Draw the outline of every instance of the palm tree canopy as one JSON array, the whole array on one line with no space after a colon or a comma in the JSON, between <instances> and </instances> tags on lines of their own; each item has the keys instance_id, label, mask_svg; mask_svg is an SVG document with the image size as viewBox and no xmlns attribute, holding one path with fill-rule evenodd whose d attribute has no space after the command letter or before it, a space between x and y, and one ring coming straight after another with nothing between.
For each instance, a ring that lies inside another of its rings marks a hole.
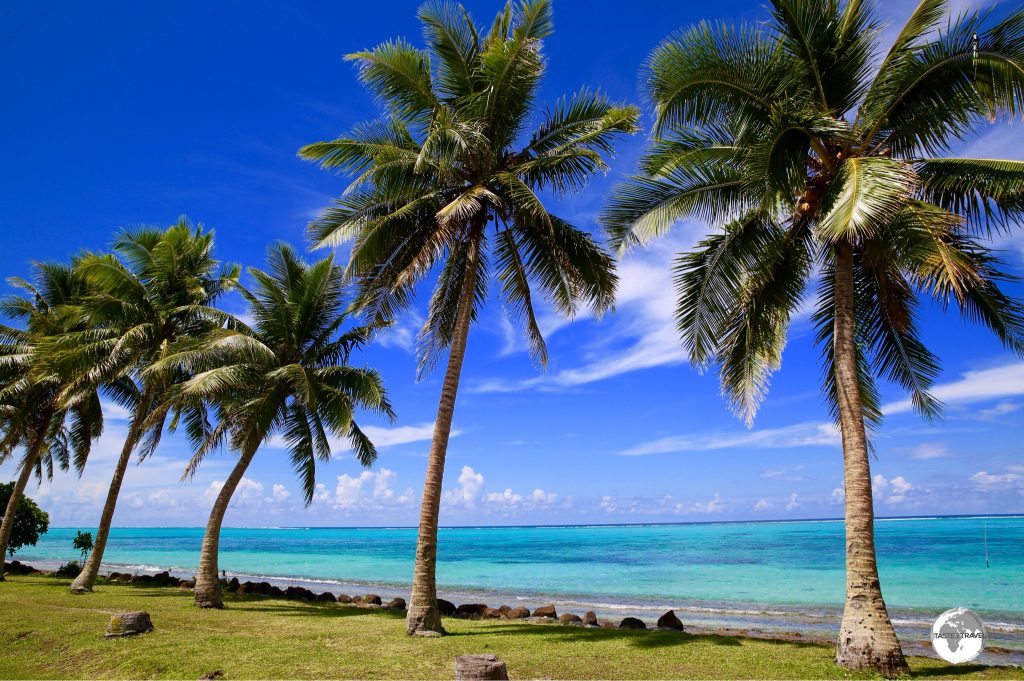
<instances>
[{"instance_id":1,"label":"palm tree canopy","mask_svg":"<svg viewBox=\"0 0 1024 681\"><path fill-rule=\"evenodd\" d=\"M463 7L447 2L428 3L419 10L427 48L418 48L400 38L351 56L367 89L380 101L388 114L382 119L356 126L346 137L302 147L301 156L355 177L344 194L310 226L310 236L319 247L354 241L348 273L360 283L355 305L375 320L390 319L411 301L415 285L437 267L441 268L420 339L421 370L429 367L450 344L465 281L474 281L474 318L486 299L492 270L509 312L523 322L534 359L546 364L546 347L535 317L532 286L539 286L544 296L563 314L573 315L581 301L600 311L611 306L616 281L610 257L587 234L545 209L541 192L569 193L583 188L592 174L604 171L616 137L635 132L638 109L614 104L601 94L584 89L538 112L536 96L546 66L540 48L553 29L550 1L534 0L507 6L487 29L478 27ZM474 262L475 274L467 274L467 262ZM491 239L490 258L484 248Z\"/></svg>"},{"instance_id":2,"label":"palm tree canopy","mask_svg":"<svg viewBox=\"0 0 1024 681\"><path fill-rule=\"evenodd\" d=\"M689 218L710 222L717 230L676 261L677 326L694 365L720 367L724 394L749 423L781 358L788 323L812 282L819 281L814 317L825 362L825 391L834 413L836 403L832 364L834 249L852 247L855 256L856 318L864 415L871 423L881 418L875 381L876 373L907 388L919 412L934 416L940 407L929 391L940 365L921 341L916 322L921 297L956 305L965 317L988 326L1011 350L1024 351L1022 307L1001 292L998 284L1009 279L984 241L995 230L1007 229L1024 215L1024 162L940 157L984 121L1017 116L1024 105L1024 8L997 21L989 14L967 13L944 24L947 8L944 0L922 0L886 54L878 50L879 24L867 3L856 0L773 0L767 25L701 24L671 36L652 53L646 67L647 92L656 107L656 137L641 162L640 173L619 188L600 220L619 253L665 233L675 222Z\"/></svg>"},{"instance_id":3,"label":"palm tree canopy","mask_svg":"<svg viewBox=\"0 0 1024 681\"><path fill-rule=\"evenodd\" d=\"M11 295L0 301L0 314L19 326L0 325L0 463L20 448L28 453L32 442L43 436L43 446L34 465L37 478L52 478L55 464L64 471L72 465L81 473L90 453L92 442L102 434L103 420L99 396L95 389L82 396L74 405L61 407L58 403L58 395L71 378L57 374L32 371L38 357L39 346L51 338L84 328L81 318L73 309L89 291L88 283L74 265L47 262L33 264L34 272L31 281L17 277L9 278L9 284L24 293Z\"/></svg>"},{"instance_id":4,"label":"palm tree canopy","mask_svg":"<svg viewBox=\"0 0 1024 681\"><path fill-rule=\"evenodd\" d=\"M249 455L275 435L282 437L296 471L301 478L307 504L314 498L316 462L332 458L332 437L346 439L360 463L368 467L376 460L376 448L355 422L355 411L361 407L391 419L395 417L378 371L348 365L353 352L371 340L372 327L342 328L346 322L345 275L330 256L312 264L304 263L288 245L279 244L270 249L267 272L253 268L248 271L256 283L252 290L238 286L249 305L252 326L234 318L226 328L213 330L200 337L182 338L169 353L144 372L151 380L164 381L164 376L185 373L191 377L169 390L165 401L150 418L156 422L172 407L195 413L213 412L215 419L189 424L189 434L197 449L185 473L193 475L207 453L223 444Z\"/></svg>"},{"instance_id":5,"label":"palm tree canopy","mask_svg":"<svg viewBox=\"0 0 1024 681\"><path fill-rule=\"evenodd\" d=\"M142 370L168 352L170 345L182 338L201 335L223 324L228 315L212 306L218 297L236 284L240 268L221 264L213 256L213 233L183 218L167 229L143 227L123 231L114 239L113 254L87 254L76 261L76 271L89 282L89 292L71 309L85 321L85 328L49 338L44 344L38 371L52 371L76 377L60 395L64 403L75 404L80 397L101 384L116 402L135 411L148 412L171 383L186 376L164 376L164 384L144 383ZM162 420L149 430L140 454L143 458L154 452L164 427ZM148 404L140 404L140 398L148 388ZM193 413L185 418L200 418Z\"/></svg>"}]
</instances>

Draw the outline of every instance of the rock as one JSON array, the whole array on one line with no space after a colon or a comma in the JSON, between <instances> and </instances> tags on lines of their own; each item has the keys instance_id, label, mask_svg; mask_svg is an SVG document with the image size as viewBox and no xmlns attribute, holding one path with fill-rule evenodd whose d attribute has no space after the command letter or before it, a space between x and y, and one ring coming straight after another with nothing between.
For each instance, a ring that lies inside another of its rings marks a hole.
<instances>
[{"instance_id":1,"label":"rock","mask_svg":"<svg viewBox=\"0 0 1024 681\"><path fill-rule=\"evenodd\" d=\"M254 587L255 587L254 583L247 581L240 584L236 592L237 594L242 595L251 594L255 593Z\"/></svg>"},{"instance_id":2,"label":"rock","mask_svg":"<svg viewBox=\"0 0 1024 681\"><path fill-rule=\"evenodd\" d=\"M499 619L503 617L503 614L501 610L497 608L492 608L488 607L485 611L483 616L487 619Z\"/></svg>"},{"instance_id":3,"label":"rock","mask_svg":"<svg viewBox=\"0 0 1024 681\"><path fill-rule=\"evenodd\" d=\"M498 607L498 610L501 618L508 618L508 614L512 609L510 606L503 604Z\"/></svg>"},{"instance_id":4,"label":"rock","mask_svg":"<svg viewBox=\"0 0 1024 681\"><path fill-rule=\"evenodd\" d=\"M382 604L382 600L380 596L375 594L365 594L361 599L362 604L374 605L378 605L378 606Z\"/></svg>"},{"instance_id":5,"label":"rock","mask_svg":"<svg viewBox=\"0 0 1024 681\"><path fill-rule=\"evenodd\" d=\"M542 606L534 610L532 614L533 617L545 617L555 619L557 618L557 613L554 605L549 605L545 606Z\"/></svg>"},{"instance_id":6,"label":"rock","mask_svg":"<svg viewBox=\"0 0 1024 681\"><path fill-rule=\"evenodd\" d=\"M456 658L456 681L503 680L509 679L505 663L500 661L492 654L475 654L473 655L463 655Z\"/></svg>"},{"instance_id":7,"label":"rock","mask_svg":"<svg viewBox=\"0 0 1024 681\"><path fill-rule=\"evenodd\" d=\"M188 579L183 581L182 579L178 586L182 589L194 589L195 585L195 579Z\"/></svg>"},{"instance_id":8,"label":"rock","mask_svg":"<svg viewBox=\"0 0 1024 681\"><path fill-rule=\"evenodd\" d=\"M285 591L285 598L292 600L313 601L317 597L311 591L305 588L296 586L289 586Z\"/></svg>"},{"instance_id":9,"label":"rock","mask_svg":"<svg viewBox=\"0 0 1024 681\"><path fill-rule=\"evenodd\" d=\"M583 622L582 618L577 615L570 613L564 613L558 617L560 622L567 624L581 623Z\"/></svg>"},{"instance_id":10,"label":"rock","mask_svg":"<svg viewBox=\"0 0 1024 681\"><path fill-rule=\"evenodd\" d=\"M213 670L215 671L208 672L199 677L199 681L213 681L221 678L224 676L224 672L221 670Z\"/></svg>"},{"instance_id":11,"label":"rock","mask_svg":"<svg viewBox=\"0 0 1024 681\"><path fill-rule=\"evenodd\" d=\"M439 638L444 635L440 632L432 630L425 630L419 629L415 631L415 635L421 637L435 638Z\"/></svg>"},{"instance_id":12,"label":"rock","mask_svg":"<svg viewBox=\"0 0 1024 681\"><path fill-rule=\"evenodd\" d=\"M397 610L405 610L407 606L405 599L400 597L396 597L383 606L384 607Z\"/></svg>"},{"instance_id":13,"label":"rock","mask_svg":"<svg viewBox=\"0 0 1024 681\"><path fill-rule=\"evenodd\" d=\"M353 602L353 598L346 594L339 594L337 597L337 602L345 604L350 604Z\"/></svg>"},{"instance_id":14,"label":"rock","mask_svg":"<svg viewBox=\"0 0 1024 681\"><path fill-rule=\"evenodd\" d=\"M614 622L605 620L600 622L599 627L607 629L617 629L618 627Z\"/></svg>"},{"instance_id":15,"label":"rock","mask_svg":"<svg viewBox=\"0 0 1024 681\"><path fill-rule=\"evenodd\" d=\"M445 616L454 616L456 612L456 607L453 602L438 598L437 601L437 605L440 615Z\"/></svg>"},{"instance_id":16,"label":"rock","mask_svg":"<svg viewBox=\"0 0 1024 681\"><path fill-rule=\"evenodd\" d=\"M16 560L14 561L4 563L4 571L10 575L21 575L39 573L40 571L29 565L26 565Z\"/></svg>"},{"instance_id":17,"label":"rock","mask_svg":"<svg viewBox=\"0 0 1024 681\"><path fill-rule=\"evenodd\" d=\"M112 572L107 575L108 581L117 582L121 580L122 575L118 572Z\"/></svg>"},{"instance_id":18,"label":"rock","mask_svg":"<svg viewBox=\"0 0 1024 681\"><path fill-rule=\"evenodd\" d=\"M684 627L682 623L675 614L673 610L669 610L658 619L657 623L657 627L671 629L679 631L683 631Z\"/></svg>"},{"instance_id":19,"label":"rock","mask_svg":"<svg viewBox=\"0 0 1024 681\"><path fill-rule=\"evenodd\" d=\"M269 585L265 595L276 598L282 598L286 597L286 592L282 589L276 586Z\"/></svg>"},{"instance_id":20,"label":"rock","mask_svg":"<svg viewBox=\"0 0 1024 681\"><path fill-rule=\"evenodd\" d=\"M237 577L232 577L228 582L226 586L226 591L231 593L235 593L239 590L240 583Z\"/></svg>"},{"instance_id":21,"label":"rock","mask_svg":"<svg viewBox=\"0 0 1024 681\"><path fill-rule=\"evenodd\" d=\"M173 579L167 570L156 574L152 576L152 581L158 585L165 586L169 585L172 579Z\"/></svg>"},{"instance_id":22,"label":"rock","mask_svg":"<svg viewBox=\"0 0 1024 681\"><path fill-rule=\"evenodd\" d=\"M626 617L619 623L618 627L619 629L642 630L646 630L646 626L643 621L633 617Z\"/></svg>"},{"instance_id":23,"label":"rock","mask_svg":"<svg viewBox=\"0 0 1024 681\"><path fill-rule=\"evenodd\" d=\"M334 603L338 601L337 600L333 593L327 592L323 592L316 597L316 602Z\"/></svg>"},{"instance_id":24,"label":"rock","mask_svg":"<svg viewBox=\"0 0 1024 681\"><path fill-rule=\"evenodd\" d=\"M115 614L112 615L106 631L105 636L109 638L130 636L148 632L154 629L150 616L147 612L140 611Z\"/></svg>"},{"instance_id":25,"label":"rock","mask_svg":"<svg viewBox=\"0 0 1024 681\"><path fill-rule=\"evenodd\" d=\"M486 604L460 604L456 610L456 616L472 619L476 619L484 617L488 607Z\"/></svg>"},{"instance_id":26,"label":"rock","mask_svg":"<svg viewBox=\"0 0 1024 681\"><path fill-rule=\"evenodd\" d=\"M530 617L530 609L523 607L510 608L510 609L505 616L508 619L524 619Z\"/></svg>"},{"instance_id":27,"label":"rock","mask_svg":"<svg viewBox=\"0 0 1024 681\"><path fill-rule=\"evenodd\" d=\"M583 616L583 623L587 626L598 626L598 620L595 612L591 611L587 611Z\"/></svg>"}]
</instances>

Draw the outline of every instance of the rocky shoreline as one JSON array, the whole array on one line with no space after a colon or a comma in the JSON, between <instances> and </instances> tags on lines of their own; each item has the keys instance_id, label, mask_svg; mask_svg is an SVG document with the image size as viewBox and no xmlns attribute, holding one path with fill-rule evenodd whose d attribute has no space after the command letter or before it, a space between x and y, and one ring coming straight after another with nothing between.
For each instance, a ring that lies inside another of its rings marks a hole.
<instances>
[{"instance_id":1,"label":"rocky shoreline","mask_svg":"<svg viewBox=\"0 0 1024 681\"><path fill-rule=\"evenodd\" d=\"M439 598L438 605L444 617L475 620L493 619L540 625L684 633L695 635L768 640L803 644L834 645L834 638L823 636L807 635L797 631L771 631L758 629L685 625L670 608L655 622L649 623L640 618L629 616L617 621L599 617L593 610L579 614L568 612L559 613L554 604L540 606L533 609L502 604L495 608L483 603L458 604ZM334 603L358 608L387 610L403 614L407 606L406 599L396 596L389 599L373 593L358 595L338 594L329 591L319 592L300 586L281 587L266 581L242 581L234 577L220 581L226 593L314 603ZM100 577L111 583L132 584L185 589L194 589L194 579L175 577L165 570L154 574L137 574L114 571ZM986 664L1020 666L1020 655L1016 651L994 646L985 646ZM903 641L905 654L934 657L931 646L923 642ZM55 574L14 561L5 565L7 574Z\"/></svg>"}]
</instances>

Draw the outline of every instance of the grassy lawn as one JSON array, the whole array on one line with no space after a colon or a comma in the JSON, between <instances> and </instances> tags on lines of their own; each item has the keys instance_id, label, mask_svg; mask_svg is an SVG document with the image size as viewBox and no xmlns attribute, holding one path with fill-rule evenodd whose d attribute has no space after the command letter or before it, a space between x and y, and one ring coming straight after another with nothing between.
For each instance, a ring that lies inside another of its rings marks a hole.
<instances>
[{"instance_id":1,"label":"grassy lawn","mask_svg":"<svg viewBox=\"0 0 1024 681\"><path fill-rule=\"evenodd\" d=\"M832 662L833 650L827 646L660 632L642 632L482 621L446 620L449 636L441 639L407 638L400 615L335 604L314 604L227 595L226 610L202 611L192 607L190 590L100 583L94 595L74 596L66 592L67 581L35 575L10 577L0 585L0 678L194 678L219 669L226 679L263 678L453 678L456 655L489 651L507 663L511 678L845 678ZM1021 670L972 666L949 666L935 660L914 657L910 662L916 677L1021 678ZM108 640L102 636L111 613L123 610L148 610L156 630L143 636Z\"/></svg>"}]
</instances>

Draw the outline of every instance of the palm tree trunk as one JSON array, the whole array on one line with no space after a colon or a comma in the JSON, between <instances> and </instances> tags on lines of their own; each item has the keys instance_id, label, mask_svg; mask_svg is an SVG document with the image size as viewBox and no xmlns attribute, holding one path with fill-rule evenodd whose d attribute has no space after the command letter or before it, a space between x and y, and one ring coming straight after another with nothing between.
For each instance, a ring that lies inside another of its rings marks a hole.
<instances>
[{"instance_id":1,"label":"palm tree trunk","mask_svg":"<svg viewBox=\"0 0 1024 681\"><path fill-rule=\"evenodd\" d=\"M221 488L213 505L204 536L194 590L194 602L196 606L204 608L223 608L220 580L218 574L219 537L224 517L234 492L242 479L256 451L255 446L251 452L243 453L236 465Z\"/></svg>"},{"instance_id":2,"label":"palm tree trunk","mask_svg":"<svg viewBox=\"0 0 1024 681\"><path fill-rule=\"evenodd\" d=\"M131 458L142 432L142 424L148 414L150 401L149 392L144 390L136 406L136 410L113 475L103 509L93 549L81 572L69 587L72 593L81 594L91 592L96 580L109 534L122 482Z\"/></svg>"},{"instance_id":3,"label":"palm tree trunk","mask_svg":"<svg viewBox=\"0 0 1024 681\"><path fill-rule=\"evenodd\" d=\"M48 407L44 413L41 426L22 463L22 468L6 507L0 529L0 581L4 581L4 562L14 523L16 511L22 498L30 476L39 458L54 411L53 409Z\"/></svg>"},{"instance_id":4,"label":"palm tree trunk","mask_svg":"<svg viewBox=\"0 0 1024 681\"><path fill-rule=\"evenodd\" d=\"M846 599L837 648L836 663L847 670L872 669L887 677L910 673L881 594L875 554L871 478L858 375L854 309L853 251L851 243L842 243L836 247L835 281L834 366L844 460L846 551Z\"/></svg>"},{"instance_id":5,"label":"palm tree trunk","mask_svg":"<svg viewBox=\"0 0 1024 681\"><path fill-rule=\"evenodd\" d=\"M440 399L426 471L420 515L412 589L407 616L407 633L411 635L426 632L444 633L437 604L436 581L437 533L446 453L453 419L455 403L466 349L476 287L476 266L479 242L474 236L467 260L467 269Z\"/></svg>"}]
</instances>

